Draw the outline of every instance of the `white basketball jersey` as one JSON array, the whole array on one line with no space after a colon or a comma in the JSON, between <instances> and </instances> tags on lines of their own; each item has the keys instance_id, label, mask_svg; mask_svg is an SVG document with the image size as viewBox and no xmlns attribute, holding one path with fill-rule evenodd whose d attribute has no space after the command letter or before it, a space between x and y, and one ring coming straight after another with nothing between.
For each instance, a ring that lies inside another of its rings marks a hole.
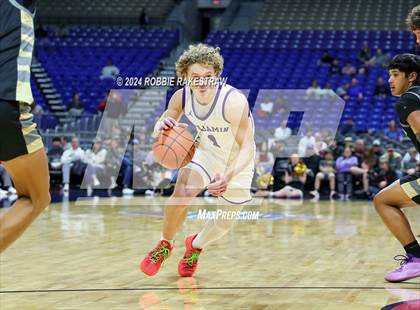
<instances>
[{"instance_id":1,"label":"white basketball jersey","mask_svg":"<svg viewBox=\"0 0 420 310\"><path fill-rule=\"evenodd\" d=\"M233 133L231 124L226 120L224 111L227 99L230 94L235 91L240 91L235 88L227 84L217 86L217 90L214 98L207 108L208 113L203 113L203 107L197 101L190 87L185 86L183 90L183 100L184 114L188 119L197 129L199 144L198 148L201 152L205 152L212 161L216 160L226 165L238 154L239 146L236 141ZM238 110L238 114L243 112ZM251 120L252 122L252 117L250 113Z\"/></svg>"}]
</instances>

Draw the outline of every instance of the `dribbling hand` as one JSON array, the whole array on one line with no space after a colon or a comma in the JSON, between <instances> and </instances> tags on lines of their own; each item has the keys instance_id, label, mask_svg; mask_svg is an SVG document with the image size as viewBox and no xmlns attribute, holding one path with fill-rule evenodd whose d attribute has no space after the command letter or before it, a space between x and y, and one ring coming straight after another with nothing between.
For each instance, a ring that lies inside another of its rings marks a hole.
<instances>
[{"instance_id":1,"label":"dribbling hand","mask_svg":"<svg viewBox=\"0 0 420 310\"><path fill-rule=\"evenodd\" d=\"M154 138L158 138L157 137L162 130L168 130L174 127L180 127L184 128L188 127L188 124L184 123L180 123L171 117L167 117L162 120L163 121L158 122L154 132L153 135Z\"/></svg>"},{"instance_id":2,"label":"dribbling hand","mask_svg":"<svg viewBox=\"0 0 420 310\"><path fill-rule=\"evenodd\" d=\"M157 130L167 130L173 127L181 127L185 128L189 125L185 123L180 123L178 122L174 119L170 117L167 117L161 121L159 125L159 129Z\"/></svg>"}]
</instances>

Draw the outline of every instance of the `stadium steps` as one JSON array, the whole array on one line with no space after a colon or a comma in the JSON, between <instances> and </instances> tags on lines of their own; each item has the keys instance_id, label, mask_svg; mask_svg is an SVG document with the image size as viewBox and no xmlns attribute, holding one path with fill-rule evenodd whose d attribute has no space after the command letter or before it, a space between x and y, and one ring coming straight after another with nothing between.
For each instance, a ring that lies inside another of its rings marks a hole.
<instances>
[{"instance_id":1,"label":"stadium steps","mask_svg":"<svg viewBox=\"0 0 420 310\"><path fill-rule=\"evenodd\" d=\"M229 27L230 30L250 30L252 27L255 19L263 6L263 2L243 2L240 6L239 10L236 15L233 19Z\"/></svg>"},{"instance_id":2,"label":"stadium steps","mask_svg":"<svg viewBox=\"0 0 420 310\"><path fill-rule=\"evenodd\" d=\"M40 62L34 57L31 67L31 71L40 91L44 97L52 113L59 121L63 123L68 121L66 110L66 106L62 102L61 96L57 90L56 90L52 81L48 74Z\"/></svg>"},{"instance_id":3,"label":"stadium steps","mask_svg":"<svg viewBox=\"0 0 420 310\"><path fill-rule=\"evenodd\" d=\"M139 125L148 127L152 121L154 124L154 119L153 115L157 109L162 109L163 104L166 97L166 93L169 87L160 87L158 88L150 88L146 89L138 90L138 96L136 101L133 106L130 107L130 113L127 114L122 122L125 125L129 125L134 122Z\"/></svg>"}]
</instances>

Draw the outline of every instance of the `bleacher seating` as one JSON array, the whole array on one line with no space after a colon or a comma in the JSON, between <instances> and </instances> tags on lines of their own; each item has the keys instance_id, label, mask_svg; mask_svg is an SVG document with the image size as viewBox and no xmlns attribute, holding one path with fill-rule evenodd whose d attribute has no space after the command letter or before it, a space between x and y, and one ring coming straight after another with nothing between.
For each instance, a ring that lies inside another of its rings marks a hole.
<instances>
[{"instance_id":1,"label":"bleacher seating","mask_svg":"<svg viewBox=\"0 0 420 310\"><path fill-rule=\"evenodd\" d=\"M349 30L406 30L404 23L407 14L411 8L418 4L418 0L310 0L266 0L254 23L254 29L281 29L285 30L290 29Z\"/></svg>"},{"instance_id":2,"label":"bleacher seating","mask_svg":"<svg viewBox=\"0 0 420 310\"><path fill-rule=\"evenodd\" d=\"M60 24L67 25L71 23L76 24L104 24L108 25L113 24L139 24L141 13L144 9L150 22L155 23L161 23L174 6L174 0L163 0L159 1L149 0L121 0L117 1L109 0L38 0L37 19L44 24Z\"/></svg>"},{"instance_id":3,"label":"bleacher seating","mask_svg":"<svg viewBox=\"0 0 420 310\"><path fill-rule=\"evenodd\" d=\"M367 41L373 53L377 47L392 55L404 52L415 44L410 32L362 31L260 31L255 30L247 32L218 31L210 33L205 42L209 45L221 46L221 52L225 59L225 65L223 76L228 77L228 83L242 89L307 89L315 78L323 88L328 81L334 89L350 81L353 77L339 74L331 75L328 66L319 66L318 62L324 50L328 50L331 55L339 59L342 66L345 61L350 61L357 67L361 65L357 58L358 51L361 47L363 42ZM396 99L392 97L382 98L374 98L374 90L378 76L388 79L388 71L381 68L370 67L368 76L357 77L359 84L363 85L364 100L358 103L354 97L347 101L342 120L343 121L352 115L358 128L382 129L387 126L388 121L396 118L393 103ZM252 106L256 98L256 92L251 91L250 100ZM368 112L373 111L372 117L367 118Z\"/></svg>"},{"instance_id":4,"label":"bleacher seating","mask_svg":"<svg viewBox=\"0 0 420 310\"><path fill-rule=\"evenodd\" d=\"M62 32L57 32L52 28L48 28L48 34L46 38L39 39L36 44L36 57L41 62L53 81L55 87L61 95L64 104L69 104L75 92L79 92L88 112L96 112L98 103L103 99L110 88L117 86L113 80L100 80L101 69L106 65L108 58L112 59L113 63L120 69L120 77L145 77L156 69L161 59L167 56L178 41L178 33L172 30L148 29L134 27L72 27L65 30L64 36Z\"/></svg>"},{"instance_id":5,"label":"bleacher seating","mask_svg":"<svg viewBox=\"0 0 420 310\"><path fill-rule=\"evenodd\" d=\"M31 87L34 100L35 104L37 104L41 106L43 110L43 114L41 118L40 119L40 129L54 128L58 123L56 118L51 114L51 111L43 95L40 91L36 83L32 77L31 79Z\"/></svg>"}]
</instances>

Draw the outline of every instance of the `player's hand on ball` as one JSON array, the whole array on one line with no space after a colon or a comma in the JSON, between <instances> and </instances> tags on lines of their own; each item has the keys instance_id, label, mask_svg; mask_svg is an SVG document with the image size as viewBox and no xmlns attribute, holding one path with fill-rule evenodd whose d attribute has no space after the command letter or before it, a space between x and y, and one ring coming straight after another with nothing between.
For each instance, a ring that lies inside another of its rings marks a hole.
<instances>
[{"instance_id":1,"label":"player's hand on ball","mask_svg":"<svg viewBox=\"0 0 420 310\"><path fill-rule=\"evenodd\" d=\"M162 120L159 126L159 130L167 130L171 128L176 126L178 127L182 127L184 128L188 126L188 124L184 123L180 123L178 122L174 119L170 117L166 117L166 118Z\"/></svg>"},{"instance_id":2,"label":"player's hand on ball","mask_svg":"<svg viewBox=\"0 0 420 310\"><path fill-rule=\"evenodd\" d=\"M207 189L209 193L210 194L217 197L223 195L224 192L226 191L227 187L228 184L226 180L217 173L215 176L214 180L207 186Z\"/></svg>"}]
</instances>

